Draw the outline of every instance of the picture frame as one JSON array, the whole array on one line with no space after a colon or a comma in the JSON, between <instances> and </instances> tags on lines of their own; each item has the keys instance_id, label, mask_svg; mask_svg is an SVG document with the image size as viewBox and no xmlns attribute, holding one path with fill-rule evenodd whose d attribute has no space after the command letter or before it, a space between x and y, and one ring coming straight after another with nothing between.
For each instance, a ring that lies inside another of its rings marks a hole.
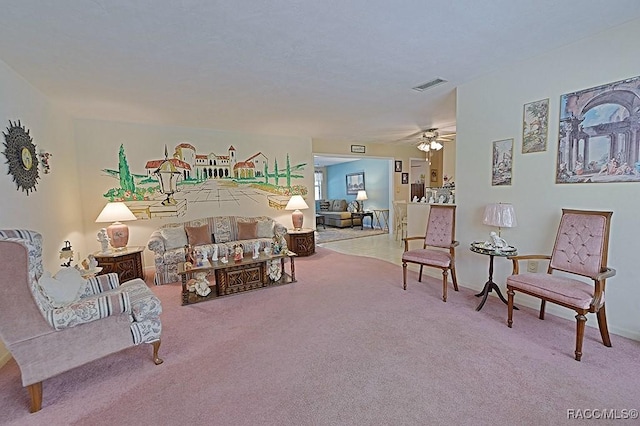
<instances>
[{"instance_id":1,"label":"picture frame","mask_svg":"<svg viewBox=\"0 0 640 426\"><path fill-rule=\"evenodd\" d=\"M528 103L523 106L523 127L522 150L522 154L538 152L543 152L547 150L548 130L549 106L549 98Z\"/></svg>"},{"instance_id":2,"label":"picture frame","mask_svg":"<svg viewBox=\"0 0 640 426\"><path fill-rule=\"evenodd\" d=\"M394 165L395 163L395 172L402 172L402 160L395 160Z\"/></svg>"},{"instance_id":3,"label":"picture frame","mask_svg":"<svg viewBox=\"0 0 640 426\"><path fill-rule=\"evenodd\" d=\"M403 172L401 176L401 183L404 184L408 184L409 178L409 174L407 172Z\"/></svg>"},{"instance_id":4,"label":"picture frame","mask_svg":"<svg viewBox=\"0 0 640 426\"><path fill-rule=\"evenodd\" d=\"M636 130L640 124L640 119L630 101L630 93L636 93L640 80L640 76L562 95L560 101L558 148L556 159L556 184L635 182L640 182L640 162L637 158L637 149L640 137Z\"/></svg>"},{"instance_id":5,"label":"picture frame","mask_svg":"<svg viewBox=\"0 0 640 426\"><path fill-rule=\"evenodd\" d=\"M366 151L366 147L363 145L351 145L351 152L354 153L360 153L364 154Z\"/></svg>"},{"instance_id":6,"label":"picture frame","mask_svg":"<svg viewBox=\"0 0 640 426\"><path fill-rule=\"evenodd\" d=\"M359 190L365 190L365 185L364 172L358 172L354 173L346 174L346 193L349 195L357 195Z\"/></svg>"},{"instance_id":7,"label":"picture frame","mask_svg":"<svg viewBox=\"0 0 640 426\"><path fill-rule=\"evenodd\" d=\"M434 183L438 181L438 170L436 169L431 169L430 172L430 182Z\"/></svg>"},{"instance_id":8,"label":"picture frame","mask_svg":"<svg viewBox=\"0 0 640 426\"><path fill-rule=\"evenodd\" d=\"M512 169L513 147L514 138L506 139L493 142L492 157L492 186L510 186L512 182Z\"/></svg>"}]
</instances>

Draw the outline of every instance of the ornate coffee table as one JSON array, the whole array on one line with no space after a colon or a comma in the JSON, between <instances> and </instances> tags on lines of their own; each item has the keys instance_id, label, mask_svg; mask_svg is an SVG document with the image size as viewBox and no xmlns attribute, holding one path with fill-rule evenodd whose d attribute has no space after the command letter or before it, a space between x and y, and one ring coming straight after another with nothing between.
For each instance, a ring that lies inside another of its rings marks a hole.
<instances>
[{"instance_id":1,"label":"ornate coffee table","mask_svg":"<svg viewBox=\"0 0 640 426\"><path fill-rule=\"evenodd\" d=\"M267 286L296 282L294 259L297 255L291 251L285 254L267 255L261 252L259 258L253 259L251 255L246 256L240 261L235 261L231 259L226 263L210 260L208 265L201 267L196 267L186 270L184 262L178 263L178 273L181 277L182 285L182 305L196 303L218 297ZM211 292L206 296L201 296L194 292L190 292L187 287L187 281L199 272L204 272L208 277L213 275L215 282L210 286ZM290 263L290 273L285 273L285 261L288 257ZM280 267L278 275L276 265Z\"/></svg>"}]
</instances>

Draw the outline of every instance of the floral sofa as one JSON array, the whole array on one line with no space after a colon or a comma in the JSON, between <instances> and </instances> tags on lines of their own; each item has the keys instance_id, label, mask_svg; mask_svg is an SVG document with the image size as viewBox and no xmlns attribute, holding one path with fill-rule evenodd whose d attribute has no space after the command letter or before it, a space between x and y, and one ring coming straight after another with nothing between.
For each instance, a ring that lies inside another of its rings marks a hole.
<instances>
[{"instance_id":1,"label":"floral sofa","mask_svg":"<svg viewBox=\"0 0 640 426\"><path fill-rule=\"evenodd\" d=\"M155 275L154 282L158 285L180 281L177 271L178 264L185 261L185 245L198 246L211 256L216 245L220 254L224 250L230 253L235 245L241 244L245 253L253 250L254 243L258 241L261 250L270 245L276 235L283 237L287 232L286 227L266 216L252 217L230 216L214 216L176 224L167 224L156 230L151 234L147 246L155 255Z\"/></svg>"},{"instance_id":2,"label":"floral sofa","mask_svg":"<svg viewBox=\"0 0 640 426\"><path fill-rule=\"evenodd\" d=\"M352 226L351 213L359 210L359 202L355 200L349 203L344 199L329 199L327 200L319 200L316 213L325 217L325 225L343 228ZM353 218L353 226L361 226L361 218Z\"/></svg>"}]
</instances>

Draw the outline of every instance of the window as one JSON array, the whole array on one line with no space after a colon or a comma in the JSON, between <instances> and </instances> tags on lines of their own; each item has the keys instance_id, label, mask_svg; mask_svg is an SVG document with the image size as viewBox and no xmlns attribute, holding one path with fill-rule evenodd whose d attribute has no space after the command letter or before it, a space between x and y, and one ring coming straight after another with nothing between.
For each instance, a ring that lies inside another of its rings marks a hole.
<instances>
[{"instance_id":1,"label":"window","mask_svg":"<svg viewBox=\"0 0 640 426\"><path fill-rule=\"evenodd\" d=\"M315 200L319 200L323 198L322 196L322 192L323 172L321 171L315 171L314 174L314 182Z\"/></svg>"}]
</instances>

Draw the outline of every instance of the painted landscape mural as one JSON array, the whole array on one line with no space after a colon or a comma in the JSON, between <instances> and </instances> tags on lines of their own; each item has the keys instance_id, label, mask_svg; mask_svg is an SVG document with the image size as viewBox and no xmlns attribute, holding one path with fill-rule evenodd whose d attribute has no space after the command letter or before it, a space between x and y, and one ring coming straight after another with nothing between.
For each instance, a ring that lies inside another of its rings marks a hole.
<instances>
[{"instance_id":1,"label":"painted landscape mural","mask_svg":"<svg viewBox=\"0 0 640 426\"><path fill-rule=\"evenodd\" d=\"M197 203L211 203L219 207L226 204L239 205L243 201L250 200L277 210L283 210L292 194L306 196L308 192L307 187L299 183L304 177L303 173L306 163L292 163L288 152L283 158L272 157L260 151L252 153L245 157L231 144L224 153L209 152L200 153L192 143L183 142L176 145L172 150L165 146L163 154L148 160L143 164L129 164L124 144L120 145L117 168L101 170L105 176L111 177L116 184L102 195L110 201L124 201L139 219L149 219L155 217L181 216L186 214L190 204Z\"/></svg>"}]
</instances>

